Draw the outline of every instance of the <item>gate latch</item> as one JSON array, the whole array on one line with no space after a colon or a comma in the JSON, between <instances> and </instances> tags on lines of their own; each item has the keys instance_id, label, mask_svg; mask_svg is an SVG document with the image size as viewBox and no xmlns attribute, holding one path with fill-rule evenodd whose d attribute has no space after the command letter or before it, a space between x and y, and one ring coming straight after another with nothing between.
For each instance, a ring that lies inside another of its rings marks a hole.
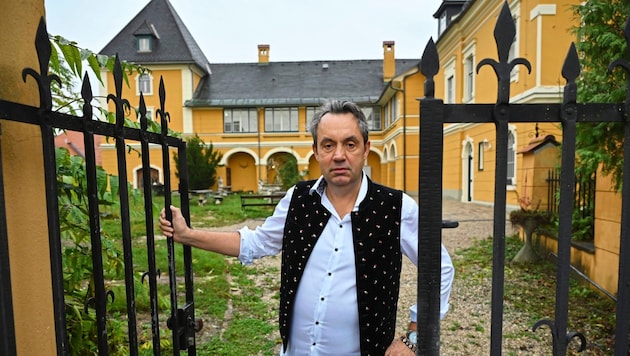
<instances>
[{"instance_id":1,"label":"gate latch","mask_svg":"<svg viewBox=\"0 0 630 356\"><path fill-rule=\"evenodd\" d=\"M190 302L177 310L177 330L173 330L173 324L172 320L173 316L169 317L167 321L167 327L173 331L179 340L179 346L180 350L185 350L189 347L195 345L195 333L201 330L203 326L203 321L200 319L194 320L194 303Z\"/></svg>"}]
</instances>

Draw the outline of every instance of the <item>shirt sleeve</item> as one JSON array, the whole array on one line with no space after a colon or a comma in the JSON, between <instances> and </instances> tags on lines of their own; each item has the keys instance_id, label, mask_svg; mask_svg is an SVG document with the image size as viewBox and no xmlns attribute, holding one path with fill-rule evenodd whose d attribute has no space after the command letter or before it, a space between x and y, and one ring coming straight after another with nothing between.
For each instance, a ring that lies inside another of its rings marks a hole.
<instances>
[{"instance_id":1,"label":"shirt sleeve","mask_svg":"<svg viewBox=\"0 0 630 356\"><path fill-rule=\"evenodd\" d=\"M417 203L408 194L403 194L401 221L401 247L402 251L411 261L416 267L418 263L418 219L419 215ZM444 245L442 243L441 248L441 277L440 300L440 319L443 319L448 311L450 306L449 302L452 285L454 277L454 268L449 254ZM417 322L417 306L413 305L410 309L410 318L412 322Z\"/></svg>"},{"instance_id":2,"label":"shirt sleeve","mask_svg":"<svg viewBox=\"0 0 630 356\"><path fill-rule=\"evenodd\" d=\"M266 218L263 224L253 229L246 226L239 230L241 240L240 251L238 258L242 264L250 264L256 259L271 255L275 255L281 251L284 231L284 227L288 209L294 188L290 188L287 193L279 202L276 206L273 213L270 217Z\"/></svg>"}]
</instances>

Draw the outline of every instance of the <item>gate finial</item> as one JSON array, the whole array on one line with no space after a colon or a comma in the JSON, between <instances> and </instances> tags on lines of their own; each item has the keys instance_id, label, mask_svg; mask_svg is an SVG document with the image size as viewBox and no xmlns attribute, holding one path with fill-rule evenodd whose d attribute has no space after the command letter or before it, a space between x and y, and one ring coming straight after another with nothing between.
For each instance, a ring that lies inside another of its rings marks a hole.
<instances>
[{"instance_id":1,"label":"gate finial","mask_svg":"<svg viewBox=\"0 0 630 356\"><path fill-rule=\"evenodd\" d=\"M41 17L36 34L35 45L38 56L40 71L38 74L33 68L25 68L22 72L22 78L25 83L28 75L31 75L37 82L39 90L40 102L40 112L52 111L52 99L51 88L50 88L52 81L56 81L61 86L61 81L59 77L53 74L49 75L49 64L52 51L51 45L49 39L45 21L43 17Z\"/></svg>"},{"instance_id":2,"label":"gate finial","mask_svg":"<svg viewBox=\"0 0 630 356\"><path fill-rule=\"evenodd\" d=\"M170 120L170 113L165 111L165 96L166 96L164 84L163 77L161 77L159 87L159 95L160 107L156 113L160 117L161 131L162 137L165 138L168 134L168 123Z\"/></svg>"},{"instance_id":3,"label":"gate finial","mask_svg":"<svg viewBox=\"0 0 630 356\"><path fill-rule=\"evenodd\" d=\"M148 124L147 113L146 105L143 93L140 93L139 107L138 111L139 115L138 119L140 123L141 132L141 136L143 140L146 140L146 133L148 128Z\"/></svg>"},{"instance_id":4,"label":"gate finial","mask_svg":"<svg viewBox=\"0 0 630 356\"><path fill-rule=\"evenodd\" d=\"M90 127L89 122L91 122L93 114L93 108L91 103L93 98L93 94L92 92L91 85L88 74L86 72L84 75L81 93L84 102L82 107L83 111L83 117L85 126L85 131L90 133L93 131Z\"/></svg>"},{"instance_id":5,"label":"gate finial","mask_svg":"<svg viewBox=\"0 0 630 356\"><path fill-rule=\"evenodd\" d=\"M531 66L528 60L524 58L515 58L509 62L509 51L516 35L516 28L507 1L505 1L496 24L494 33L495 41L497 44L497 49L499 61L488 58L484 59L477 65L476 72L479 73L481 67L485 65L490 65L496 73L499 83L497 104L508 104L510 95L510 74L513 68L519 64L523 65L528 69L528 73L531 73Z\"/></svg>"},{"instance_id":6,"label":"gate finial","mask_svg":"<svg viewBox=\"0 0 630 356\"><path fill-rule=\"evenodd\" d=\"M439 69L439 56L434 42L432 36L428 42L423 53L420 64L420 70L423 75L425 75L424 92L424 96L429 98L433 98L435 94L435 87L434 76L438 73Z\"/></svg>"},{"instance_id":7,"label":"gate finial","mask_svg":"<svg viewBox=\"0 0 630 356\"><path fill-rule=\"evenodd\" d=\"M567 83L564 89L564 104L576 103L577 99L577 87L576 80L580 74L581 68L578 55L575 44L571 43L570 47L564 62L562 69L562 76L566 79Z\"/></svg>"},{"instance_id":8,"label":"gate finial","mask_svg":"<svg viewBox=\"0 0 630 356\"><path fill-rule=\"evenodd\" d=\"M122 69L120 61L118 54L115 57L113 72L115 90L116 94L114 95L110 93L107 97L107 101L113 101L115 105L116 125L117 135L122 136L122 132L124 125L124 120L125 110L129 110L131 106L130 105L128 99L123 99L122 94L122 84L123 78Z\"/></svg>"}]
</instances>

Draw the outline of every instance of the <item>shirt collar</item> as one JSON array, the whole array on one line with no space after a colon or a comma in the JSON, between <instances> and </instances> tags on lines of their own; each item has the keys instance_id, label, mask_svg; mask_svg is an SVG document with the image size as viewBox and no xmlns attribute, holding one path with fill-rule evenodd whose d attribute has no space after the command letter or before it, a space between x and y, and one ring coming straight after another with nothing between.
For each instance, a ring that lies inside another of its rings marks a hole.
<instances>
[{"instance_id":1,"label":"shirt collar","mask_svg":"<svg viewBox=\"0 0 630 356\"><path fill-rule=\"evenodd\" d=\"M361 187L354 206L355 210L356 210L367 194L368 184L368 179L364 171L362 171ZM310 188L309 193L311 196L314 192L320 195L320 197L324 195L325 190L327 183L322 174L317 180L314 185Z\"/></svg>"}]
</instances>

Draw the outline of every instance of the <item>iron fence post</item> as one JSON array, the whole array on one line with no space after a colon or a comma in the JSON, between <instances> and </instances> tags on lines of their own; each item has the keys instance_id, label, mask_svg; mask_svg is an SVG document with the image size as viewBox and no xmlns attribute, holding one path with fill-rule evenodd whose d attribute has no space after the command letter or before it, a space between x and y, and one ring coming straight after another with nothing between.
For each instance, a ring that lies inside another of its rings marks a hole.
<instances>
[{"instance_id":1,"label":"iron fence post","mask_svg":"<svg viewBox=\"0 0 630 356\"><path fill-rule=\"evenodd\" d=\"M442 182L443 132L444 104L442 100L434 98L434 84L433 79L439 68L439 61L435 45L431 38L423 54L420 69L426 78L425 85L425 97L420 100L420 151L423 157L419 163L419 177L418 258L417 308L418 342L417 355L439 356L440 344L440 312L442 223Z\"/></svg>"}]
</instances>

